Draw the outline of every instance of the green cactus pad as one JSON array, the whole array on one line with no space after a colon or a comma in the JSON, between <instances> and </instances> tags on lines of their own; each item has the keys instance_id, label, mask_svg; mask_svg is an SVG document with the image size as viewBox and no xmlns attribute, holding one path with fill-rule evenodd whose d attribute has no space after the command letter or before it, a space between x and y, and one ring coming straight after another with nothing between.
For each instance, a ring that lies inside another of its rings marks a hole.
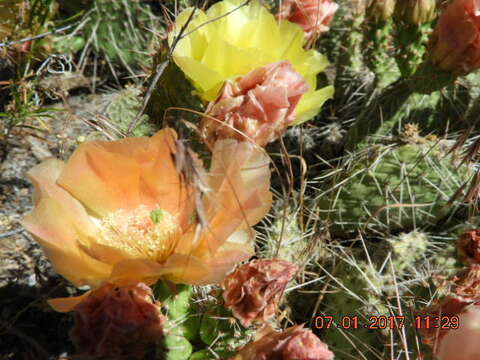
<instances>
[{"instance_id":1,"label":"green cactus pad","mask_svg":"<svg viewBox=\"0 0 480 360\"><path fill-rule=\"evenodd\" d=\"M101 0L95 0L85 28L85 35L87 42L91 40L96 50L101 53L110 61L131 70L149 64L150 59L148 46L152 43L153 35L153 31L147 29L155 29L156 21L155 17L147 7L141 6L139 1L135 0L131 1L119 0L121 1Z\"/></svg>"},{"instance_id":2,"label":"green cactus pad","mask_svg":"<svg viewBox=\"0 0 480 360\"><path fill-rule=\"evenodd\" d=\"M131 124L136 118L142 104L142 90L140 87L133 85L127 85L123 90L113 93L110 101L106 109L106 115L112 123L121 133L126 134L128 131ZM149 117L147 115L143 115L138 122L136 127L133 131L133 136L152 136L155 130L153 126L149 121Z\"/></svg>"},{"instance_id":3,"label":"green cactus pad","mask_svg":"<svg viewBox=\"0 0 480 360\"><path fill-rule=\"evenodd\" d=\"M245 344L250 341L253 335L253 330L245 328L234 318L231 312L219 304L212 304L205 312L202 318L199 332L201 340L216 354L223 358L227 358L235 353L235 349Z\"/></svg>"},{"instance_id":4,"label":"green cactus pad","mask_svg":"<svg viewBox=\"0 0 480 360\"><path fill-rule=\"evenodd\" d=\"M350 159L344 169L333 174L331 180L317 198L319 208L323 218L332 224L330 229L333 235L342 237L360 230L382 234L400 230L408 230L433 224L447 215L451 215L463 205L455 201L449 205L453 195L470 179L475 170L467 165L460 165L452 160L447 154L452 143L447 141L433 141L422 144L406 144L398 146L373 146L364 150L361 154Z\"/></svg>"}]
</instances>

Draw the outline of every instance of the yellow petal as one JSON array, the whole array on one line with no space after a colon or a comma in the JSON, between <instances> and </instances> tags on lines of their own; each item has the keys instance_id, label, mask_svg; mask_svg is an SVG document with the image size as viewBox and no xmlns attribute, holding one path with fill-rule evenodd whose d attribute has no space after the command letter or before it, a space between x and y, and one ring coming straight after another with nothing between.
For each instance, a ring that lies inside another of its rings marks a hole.
<instances>
[{"instance_id":1,"label":"yellow petal","mask_svg":"<svg viewBox=\"0 0 480 360\"><path fill-rule=\"evenodd\" d=\"M177 43L173 53L174 60L177 64L192 81L199 95L206 101L211 101L216 98L225 81L245 75L255 69L277 61L287 60L291 62L295 70L305 78L309 85L309 91L299 102L301 118L298 123L308 120L316 115L325 101L325 97L316 92L316 77L328 64L327 58L314 50L307 51L303 48L305 39L303 29L298 25L285 21L276 22L275 18L259 1L253 0L246 6L244 0L223 0L212 5L207 12L196 11L184 34L188 34ZM173 46L173 40L185 24L192 10L191 8L181 13L177 19L174 30L169 37L169 44Z\"/></svg>"},{"instance_id":2,"label":"yellow petal","mask_svg":"<svg viewBox=\"0 0 480 360\"><path fill-rule=\"evenodd\" d=\"M294 121L294 125L297 125L309 120L316 115L319 111L324 102L333 97L334 93L334 88L331 86L329 86L316 91L317 92L312 93L308 93L303 96L302 100L299 104L296 109L296 120Z\"/></svg>"}]
</instances>

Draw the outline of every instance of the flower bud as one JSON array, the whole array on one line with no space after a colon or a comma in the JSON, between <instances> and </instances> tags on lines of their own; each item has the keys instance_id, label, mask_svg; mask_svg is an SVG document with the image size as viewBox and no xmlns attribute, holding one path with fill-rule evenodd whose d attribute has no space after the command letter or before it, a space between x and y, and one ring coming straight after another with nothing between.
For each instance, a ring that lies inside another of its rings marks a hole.
<instances>
[{"instance_id":1,"label":"flower bud","mask_svg":"<svg viewBox=\"0 0 480 360\"><path fill-rule=\"evenodd\" d=\"M156 343L163 333L164 316L161 314L159 306L154 302L151 290L147 285L140 283L131 286L119 287L110 283L108 283L89 293L87 297L74 308L74 316L75 324L70 335L81 355L109 359L143 359L148 346Z\"/></svg>"},{"instance_id":2,"label":"flower bud","mask_svg":"<svg viewBox=\"0 0 480 360\"><path fill-rule=\"evenodd\" d=\"M265 259L253 261L241 266L232 273L226 277L222 283L223 293L223 297L227 308L231 309L235 317L239 319L244 326L248 326L253 322L264 322L275 315L279 301L284 291L287 284L293 277L298 269L297 266L286 261L278 259Z\"/></svg>"},{"instance_id":3,"label":"flower bud","mask_svg":"<svg viewBox=\"0 0 480 360\"><path fill-rule=\"evenodd\" d=\"M336 3L331 0L284 0L281 4L277 18L281 20L287 20L302 27L305 33L306 40L317 39L320 35L320 34L329 30L329 26L338 7Z\"/></svg>"},{"instance_id":4,"label":"flower bud","mask_svg":"<svg viewBox=\"0 0 480 360\"><path fill-rule=\"evenodd\" d=\"M256 69L234 82L227 81L220 96L214 102L210 103L207 109L207 115L203 118L201 126L207 139L214 143L217 139L231 138L242 140L252 140L262 147L281 137L288 127L295 119L295 109L303 94L308 91L308 86L304 78L296 72L288 61L281 61Z\"/></svg>"},{"instance_id":5,"label":"flower bud","mask_svg":"<svg viewBox=\"0 0 480 360\"><path fill-rule=\"evenodd\" d=\"M396 0L370 0L369 6L367 10L367 15L371 18L376 21L385 21L391 18L395 9ZM400 0L403 1L405 0Z\"/></svg>"},{"instance_id":6,"label":"flower bud","mask_svg":"<svg viewBox=\"0 0 480 360\"><path fill-rule=\"evenodd\" d=\"M454 0L445 9L441 15L430 40L430 44L429 49L431 62L440 69L458 74L467 74L479 68L480 66L480 14L478 0Z\"/></svg>"},{"instance_id":7,"label":"flower bud","mask_svg":"<svg viewBox=\"0 0 480 360\"><path fill-rule=\"evenodd\" d=\"M305 329L300 325L286 329L282 332L276 332L272 329L268 327L262 330L260 334L259 339L247 345L238 351L236 355L229 360L325 360L332 360L335 356L322 341L308 329Z\"/></svg>"},{"instance_id":8,"label":"flower bud","mask_svg":"<svg viewBox=\"0 0 480 360\"><path fill-rule=\"evenodd\" d=\"M399 17L406 22L412 24L419 25L433 20L435 16L436 4L436 0L403 0L398 2L396 11Z\"/></svg>"},{"instance_id":9,"label":"flower bud","mask_svg":"<svg viewBox=\"0 0 480 360\"><path fill-rule=\"evenodd\" d=\"M471 263L480 263L480 230L472 230L466 232L460 236L457 245L457 249L459 254L459 258L464 261Z\"/></svg>"}]
</instances>

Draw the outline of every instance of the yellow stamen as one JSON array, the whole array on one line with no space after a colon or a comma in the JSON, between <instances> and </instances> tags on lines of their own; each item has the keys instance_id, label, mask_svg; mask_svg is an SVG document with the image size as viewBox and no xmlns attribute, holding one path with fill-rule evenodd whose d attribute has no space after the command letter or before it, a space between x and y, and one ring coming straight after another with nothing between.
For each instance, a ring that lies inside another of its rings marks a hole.
<instances>
[{"instance_id":1,"label":"yellow stamen","mask_svg":"<svg viewBox=\"0 0 480 360\"><path fill-rule=\"evenodd\" d=\"M152 210L142 207L133 212L122 210L117 211L107 216L101 220L96 240L101 244L120 250L129 258L146 258L159 262L163 262L173 251L176 243L179 227L175 217L168 212L162 209L158 209Z\"/></svg>"}]
</instances>

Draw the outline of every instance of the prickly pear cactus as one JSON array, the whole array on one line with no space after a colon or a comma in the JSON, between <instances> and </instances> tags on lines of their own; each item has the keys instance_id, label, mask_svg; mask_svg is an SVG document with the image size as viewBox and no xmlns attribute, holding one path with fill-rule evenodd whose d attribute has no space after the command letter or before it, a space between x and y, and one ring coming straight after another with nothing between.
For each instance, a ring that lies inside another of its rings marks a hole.
<instances>
[{"instance_id":1,"label":"prickly pear cactus","mask_svg":"<svg viewBox=\"0 0 480 360\"><path fill-rule=\"evenodd\" d=\"M128 131L131 124L136 118L142 104L142 89L134 85L128 85L122 90L112 94L112 98L107 106L106 115L113 124L121 133L126 134ZM149 118L147 115L143 115L139 120L137 125L133 132L133 136L151 136L154 132L154 126L149 122Z\"/></svg>"},{"instance_id":2,"label":"prickly pear cactus","mask_svg":"<svg viewBox=\"0 0 480 360\"><path fill-rule=\"evenodd\" d=\"M167 58L166 49L161 49L154 58L153 72L150 77L151 81L159 76L160 77L151 96L147 105L146 112L153 119L160 123L171 121L172 119L183 118L189 120L199 119L204 109L204 105L200 98L195 94L191 83L184 74L173 61L167 62Z\"/></svg>"},{"instance_id":3,"label":"prickly pear cactus","mask_svg":"<svg viewBox=\"0 0 480 360\"><path fill-rule=\"evenodd\" d=\"M193 359L215 359L219 357L227 359L234 354L237 348L246 344L253 338L254 330L243 327L233 316L232 313L223 306L222 302L214 300L207 304L202 317L199 332L200 339L203 343L202 349L193 354Z\"/></svg>"},{"instance_id":4,"label":"prickly pear cactus","mask_svg":"<svg viewBox=\"0 0 480 360\"><path fill-rule=\"evenodd\" d=\"M147 29L155 28L156 17L149 11L148 7L141 6L138 0L123 1L99 0L94 0L91 11L86 15L88 20L84 31L87 42L92 42L96 50L101 53L110 61L131 70L139 67L148 65L151 57L149 54L150 48L153 44L153 33Z\"/></svg>"},{"instance_id":5,"label":"prickly pear cactus","mask_svg":"<svg viewBox=\"0 0 480 360\"><path fill-rule=\"evenodd\" d=\"M164 330L164 336L158 347L158 360L196 360L226 358L234 354L236 349L250 341L253 336L253 330L245 328L237 322L230 311L223 306L220 291L213 291L207 294L204 289L195 289L191 286L185 285L173 285L160 281L155 286L154 291L156 299L162 304L163 311L166 316L167 320Z\"/></svg>"},{"instance_id":6,"label":"prickly pear cactus","mask_svg":"<svg viewBox=\"0 0 480 360\"><path fill-rule=\"evenodd\" d=\"M409 324L413 323L412 314L407 310L432 301L439 297L431 277L450 274L458 268L452 255L450 246L453 238L445 236L440 239L426 233L413 231L395 236L384 237L378 244L366 244L360 247L345 248L337 244L330 247L336 262L325 265L328 273L327 279L328 287L321 305L320 319L315 322L317 326L323 326L322 337L335 352L337 360L349 359L353 355L364 355L367 359L379 357L388 358L388 344L394 339L401 341L398 329L404 330L408 340L415 337L415 331ZM327 328L329 316L333 318L333 324Z\"/></svg>"},{"instance_id":7,"label":"prickly pear cactus","mask_svg":"<svg viewBox=\"0 0 480 360\"><path fill-rule=\"evenodd\" d=\"M461 165L448 153L452 146L451 142L444 140L422 140L411 138L412 143L385 145L376 145L352 157L341 171L336 170L329 183L317 197L318 206L323 218L331 222L332 235L341 237L358 231L373 232L381 234L399 230L408 230L433 224L443 218L447 221L453 221L454 214L461 209L462 204L457 201L450 202L458 189L468 181L474 173L473 168L467 165Z\"/></svg>"},{"instance_id":8,"label":"prickly pear cactus","mask_svg":"<svg viewBox=\"0 0 480 360\"><path fill-rule=\"evenodd\" d=\"M161 302L166 314L167 320L164 330L165 334L159 346L158 357L159 360L187 360L192 353L193 347L190 341L194 341L197 336L199 325L199 317L196 313L192 305L193 299L193 290L191 286L185 285L177 285L173 292L163 281L156 284L154 291L156 298Z\"/></svg>"},{"instance_id":9,"label":"prickly pear cactus","mask_svg":"<svg viewBox=\"0 0 480 360\"><path fill-rule=\"evenodd\" d=\"M347 359L350 355L368 354L367 359L375 353L381 354L384 350L383 346L387 341L385 332L374 329L370 329L365 325L369 324L370 316L388 315L389 310L385 303L382 289L384 279L377 272L373 264L368 263L361 251L352 251L347 249L338 254L338 261L330 265L330 276L328 280L329 284L326 295L321 304L321 311L318 315L325 321L316 320L316 326L323 328L321 336L335 353L337 359ZM333 323L328 327L327 322L331 316Z\"/></svg>"}]
</instances>

